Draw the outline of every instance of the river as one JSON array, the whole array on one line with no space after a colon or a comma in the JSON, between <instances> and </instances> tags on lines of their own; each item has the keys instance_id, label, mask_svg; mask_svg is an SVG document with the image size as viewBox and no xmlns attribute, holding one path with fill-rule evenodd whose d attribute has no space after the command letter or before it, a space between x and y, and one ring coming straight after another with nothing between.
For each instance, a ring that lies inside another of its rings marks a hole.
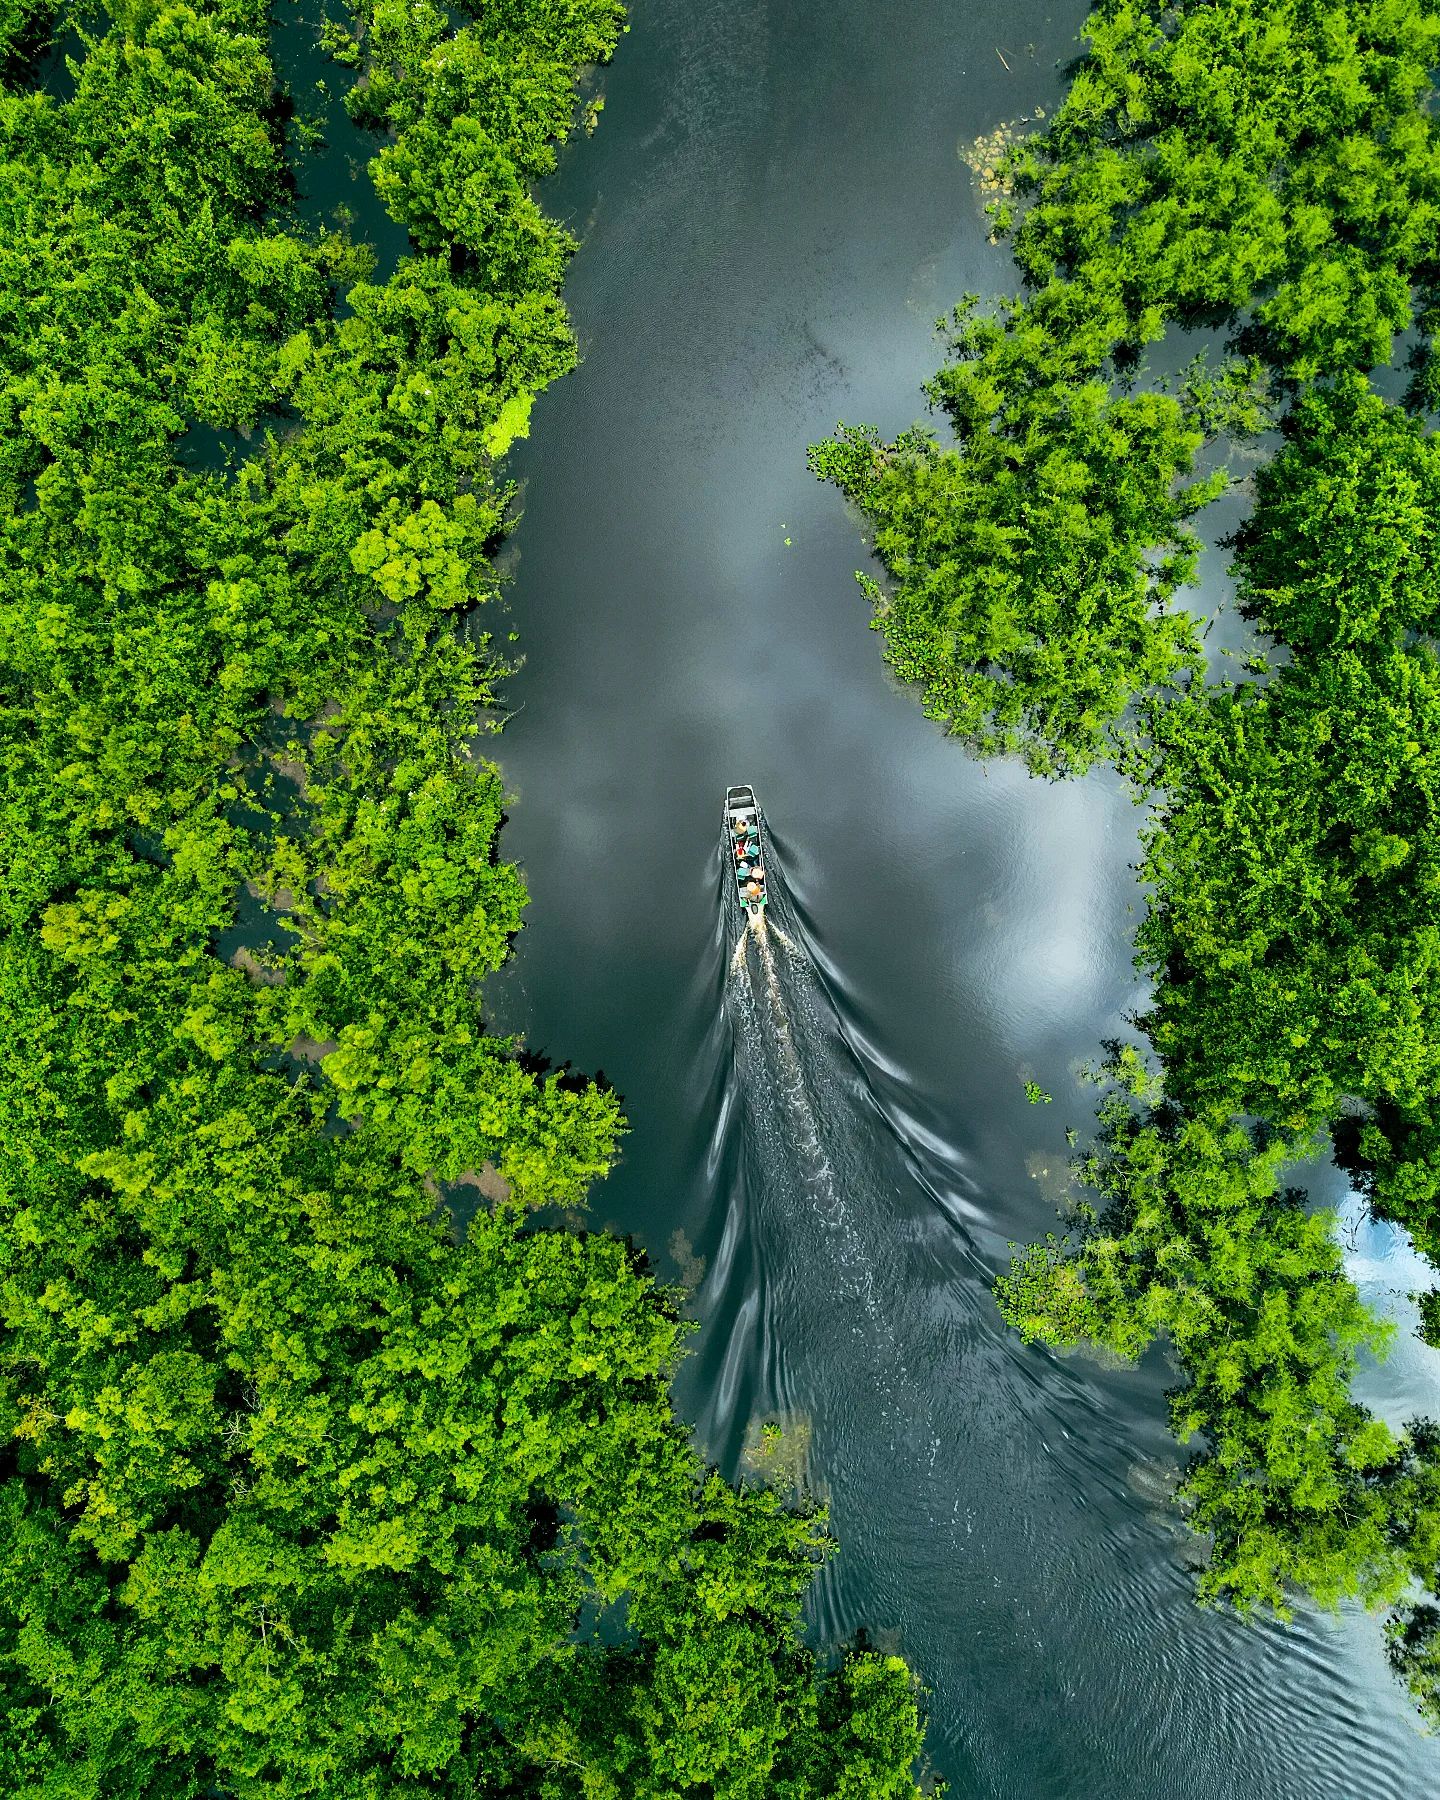
<instances>
[{"instance_id":1,"label":"river","mask_svg":"<svg viewBox=\"0 0 1440 1800\"><path fill-rule=\"evenodd\" d=\"M804 471L804 446L842 418L905 426L938 356L931 325L964 291L1001 292L1013 281L957 152L987 130L1054 104L1084 8L936 0L636 0L594 138L576 140L545 198L585 239L566 285L585 363L543 397L515 464L525 515L510 550L511 606L526 658L499 756L516 801L504 848L523 862L534 898L515 962L490 995L499 1019L542 1051L613 1081L632 1121L621 1164L592 1198L595 1219L637 1236L667 1279L690 1278L699 1330L676 1395L707 1453L734 1475L761 1420L777 1416L830 1506L841 1549L812 1596L816 1641L837 1642L861 1624L908 1656L930 1691L931 1755L957 1796L1323 1800L1440 1792L1440 1749L1421 1735L1385 1667L1379 1624L1356 1616L1250 1627L1194 1608L1189 1543L1165 1500L1180 1459L1164 1425L1165 1358L1122 1369L1022 1348L1001 1326L987 1288L1008 1244L1052 1227L1069 1126L1085 1129L1093 1103L1075 1074L1140 998L1131 966L1137 813L1111 775L1045 786L1009 763L978 767L887 677L853 573L865 557L854 518ZM725 784L757 788L775 839L781 942L731 968L737 929L719 872L719 814ZM1434 1370L1412 1346L1404 1366L1412 1389L1434 1391ZM1365 1269L1384 1268L1390 1247L1368 1233ZM1026 1077L1055 1096L1028 1106Z\"/></svg>"}]
</instances>

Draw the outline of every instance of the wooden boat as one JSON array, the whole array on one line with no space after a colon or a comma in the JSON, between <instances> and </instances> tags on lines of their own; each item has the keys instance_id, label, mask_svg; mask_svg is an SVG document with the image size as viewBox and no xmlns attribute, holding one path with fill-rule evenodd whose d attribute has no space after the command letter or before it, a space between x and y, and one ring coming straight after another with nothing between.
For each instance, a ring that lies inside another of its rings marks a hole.
<instances>
[{"instance_id":1,"label":"wooden boat","mask_svg":"<svg viewBox=\"0 0 1440 1800\"><path fill-rule=\"evenodd\" d=\"M752 920L762 917L767 900L767 883L760 811L752 788L741 785L728 788L725 802L726 842L727 856L742 906Z\"/></svg>"}]
</instances>

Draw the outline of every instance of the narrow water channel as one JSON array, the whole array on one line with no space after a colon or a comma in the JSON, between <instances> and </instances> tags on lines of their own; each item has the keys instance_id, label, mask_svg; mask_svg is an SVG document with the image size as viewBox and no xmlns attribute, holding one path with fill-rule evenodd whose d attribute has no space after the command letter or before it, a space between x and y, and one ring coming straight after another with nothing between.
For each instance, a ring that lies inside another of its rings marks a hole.
<instances>
[{"instance_id":1,"label":"narrow water channel","mask_svg":"<svg viewBox=\"0 0 1440 1800\"><path fill-rule=\"evenodd\" d=\"M633 1125L622 1164L592 1199L596 1219L637 1235L669 1278L688 1276L701 1329L677 1394L709 1454L734 1474L761 1420L777 1418L830 1503L842 1550L814 1593L813 1629L829 1643L864 1625L906 1653L930 1689L932 1754L958 1796L1321 1800L1440 1792L1440 1749L1420 1736L1384 1667L1379 1626L1359 1618L1249 1628L1194 1609L1188 1544L1164 1500L1180 1459L1164 1428L1164 1357L1128 1371L1021 1349L1000 1324L987 1288L1008 1242L1051 1227L1068 1126L1086 1127L1091 1103L1073 1074L1130 1010L1136 813L1110 776L1046 787L1006 764L981 770L887 680L854 578L858 526L804 471L804 445L843 418L906 425L937 356L931 322L966 290L996 293L1011 281L956 151L996 125L1053 105L1084 5L942 0L636 0L596 136L572 148L546 199L585 237L566 289L586 362L542 399L517 469L526 486L511 598L527 661L499 750L516 802L504 847L524 862L534 898L515 964L494 992L504 1025L617 1085ZM718 860L722 791L734 780L755 784L775 838L782 932L734 966L738 927ZM1048 1107L1025 1104L1027 1076L1056 1096Z\"/></svg>"}]
</instances>

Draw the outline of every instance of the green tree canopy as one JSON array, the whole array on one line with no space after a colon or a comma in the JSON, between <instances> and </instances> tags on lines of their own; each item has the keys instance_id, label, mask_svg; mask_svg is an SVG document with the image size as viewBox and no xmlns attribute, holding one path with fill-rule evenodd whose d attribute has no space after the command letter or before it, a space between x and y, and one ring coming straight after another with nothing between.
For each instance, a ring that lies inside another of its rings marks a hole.
<instances>
[{"instance_id":1,"label":"green tree canopy","mask_svg":"<svg viewBox=\"0 0 1440 1800\"><path fill-rule=\"evenodd\" d=\"M1432 749L1440 723L1436 620L1440 461L1426 425L1369 389L1368 374L1418 324L1410 405L1434 401L1439 177L1431 88L1440 16L1431 0L1316 5L1307 0L1227 0L1162 8L1114 0L1093 12L1069 94L1050 125L1009 152L992 219L1012 236L1024 293L981 318L965 303L928 399L953 425L954 447L916 430L889 445L863 427L811 448L811 467L840 486L871 524L887 587L863 576L892 664L979 754L1020 751L1034 773L1070 774L1113 752L1151 808L1140 872L1151 892L1136 950L1154 992L1140 1024L1163 1061L1163 1085L1132 1052L1111 1065L1098 1146L1079 1166L1098 1197L1069 1239L1031 1245L997 1286L1003 1313L1028 1338L1066 1346L1087 1338L1132 1357L1163 1335L1184 1371L1170 1404L1177 1437L1199 1441L1181 1490L1192 1523L1212 1544L1201 1597L1284 1612L1296 1594L1383 1602L1440 1582L1436 1429L1422 1420L1397 1437L1350 1398L1355 1358L1380 1335L1345 1275L1329 1221L1281 1184L1283 1168L1328 1134L1373 1204L1440 1256L1440 1023L1431 1000L1440 935ZM1277 646L1247 658L1251 682L1204 685L1195 630L1174 605L1195 564L1189 520L1225 483L1192 473L1217 435L1252 431L1269 413L1282 427L1280 451L1257 471L1253 511L1233 542L1240 611ZM1431 1719L1440 1717L1440 1611L1427 1600L1394 1616L1392 1657ZM1143 359L1171 326L1226 329L1231 362L1159 387Z\"/></svg>"},{"instance_id":2,"label":"green tree canopy","mask_svg":"<svg viewBox=\"0 0 1440 1800\"><path fill-rule=\"evenodd\" d=\"M862 576L896 672L921 687L926 709L983 754L1020 750L1035 773L1084 772L1134 700L1166 689L1198 664L1193 624L1170 603L1193 571L1195 542L1185 522L1226 488L1224 473L1189 481L1199 449L1219 431L1253 430L1261 418L1255 367L1244 360L1169 393L1134 387L1146 352L1172 324L1233 327L1240 350L1261 355L1278 393L1321 376L1383 363L1437 279L1440 155L1427 105L1440 21L1430 0L1380 0L1339 9L1307 0L1237 0L1161 8L1113 0L1086 21L1087 52L1053 121L1009 152L1006 175L1018 198L991 203L998 227L1010 229L1026 295L981 318L963 308L927 398L951 420L957 446L942 450L914 431L885 447L869 429L851 427L810 451L813 471L837 483L871 523L888 590Z\"/></svg>"},{"instance_id":3,"label":"green tree canopy","mask_svg":"<svg viewBox=\"0 0 1440 1800\"><path fill-rule=\"evenodd\" d=\"M482 990L522 921L524 881L498 854L505 795L480 741L507 669L485 626L512 495L496 461L525 426L534 395L576 360L557 284L572 243L529 192L576 115L576 70L609 54L622 24L614 0L505 0L475 20L381 2L329 41L362 75L351 110L389 133L374 178L416 245L383 283L362 246L297 225L264 10L224 0L88 18L63 99L11 79L0 93L0 596L0 1209L0 1763L7 1792L81 1798L493 1795L499 1800L809 1800L918 1795L919 1693L905 1664L857 1645L831 1669L800 1638L800 1598L829 1542L818 1508L723 1483L698 1457L667 1396L684 1329L637 1249L607 1234L539 1228L533 1208L575 1204L612 1161L622 1126L614 1094L582 1078L535 1073L518 1042L486 1030ZM230 434L227 454L204 457L205 434Z\"/></svg>"}]
</instances>

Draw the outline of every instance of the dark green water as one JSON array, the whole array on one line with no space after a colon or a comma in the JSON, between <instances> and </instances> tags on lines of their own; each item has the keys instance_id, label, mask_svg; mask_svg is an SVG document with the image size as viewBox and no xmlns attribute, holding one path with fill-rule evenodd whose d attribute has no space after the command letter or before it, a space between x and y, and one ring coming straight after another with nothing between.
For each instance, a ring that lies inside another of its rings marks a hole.
<instances>
[{"instance_id":1,"label":"dark green water","mask_svg":"<svg viewBox=\"0 0 1440 1800\"><path fill-rule=\"evenodd\" d=\"M547 198L586 238L566 290L587 360L542 401L518 464L527 510L516 541L514 610L528 658L500 755L517 800L505 848L525 861L535 901L498 1005L534 1046L613 1080L634 1123L622 1165L594 1198L596 1218L638 1235L673 1277L675 1232L706 1265L694 1308L703 1325L678 1394L709 1452L733 1473L752 1422L775 1413L810 1429L810 1479L829 1493L842 1550L813 1599L816 1636L831 1642L864 1623L908 1655L932 1691L932 1753L960 1796L1370 1797L1440 1792L1440 1750L1419 1735L1384 1667L1379 1626L1360 1617L1248 1628L1193 1608L1187 1542L1164 1500L1179 1459L1163 1427L1164 1359L1123 1371L1020 1349L999 1325L987 1288L1008 1242L1049 1228L1066 1124L1086 1125L1090 1104L1072 1075L1138 1000L1130 965L1136 814L1111 778L1047 788L1007 765L980 770L887 681L855 582L858 527L803 470L803 446L842 417L902 427L936 358L930 322L962 293L1009 284L956 147L1055 98L1083 8L932 0L637 0L597 136L574 146ZM776 838L781 922L795 947L727 974L738 925L724 905L717 826L725 784L754 782ZM1390 1411L1435 1402L1435 1361L1413 1347L1371 1386ZM1408 1282L1399 1248L1355 1225L1356 1268L1380 1297ZM1049 1108L1023 1102L1029 1074L1057 1096Z\"/></svg>"}]
</instances>

